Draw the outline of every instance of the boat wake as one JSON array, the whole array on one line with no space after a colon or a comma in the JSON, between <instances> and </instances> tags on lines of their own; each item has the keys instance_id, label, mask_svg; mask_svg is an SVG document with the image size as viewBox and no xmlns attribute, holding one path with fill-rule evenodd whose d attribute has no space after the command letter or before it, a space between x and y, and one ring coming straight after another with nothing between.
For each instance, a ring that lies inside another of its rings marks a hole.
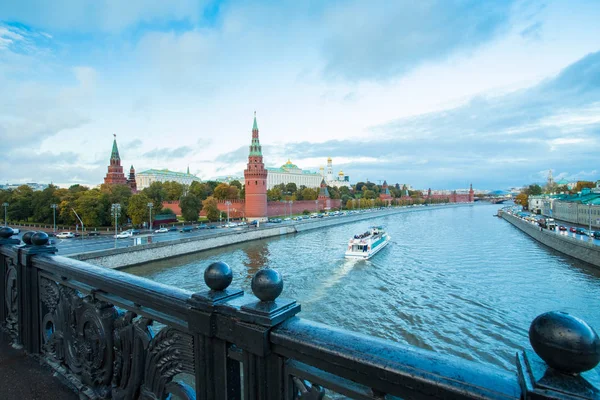
<instances>
[{"instance_id":1,"label":"boat wake","mask_svg":"<svg viewBox=\"0 0 600 400\"><path fill-rule=\"evenodd\" d=\"M356 264L364 260L356 259L344 259L344 263L334 270L333 270L331 275L323 282L319 286L315 291L315 295L303 303L312 303L319 300L326 295L328 289L334 286L342 280L353 268Z\"/></svg>"}]
</instances>

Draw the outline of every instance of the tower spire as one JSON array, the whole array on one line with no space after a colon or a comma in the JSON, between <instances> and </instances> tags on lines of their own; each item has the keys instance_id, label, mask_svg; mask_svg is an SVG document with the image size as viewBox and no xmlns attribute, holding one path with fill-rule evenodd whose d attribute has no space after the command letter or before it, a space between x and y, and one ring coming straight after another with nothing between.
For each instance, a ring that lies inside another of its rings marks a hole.
<instances>
[{"instance_id":1,"label":"tower spire","mask_svg":"<svg viewBox=\"0 0 600 400\"><path fill-rule=\"evenodd\" d=\"M113 143L111 155L111 160L116 160L120 161L120 158L117 145L116 138L116 134L113 134L114 138Z\"/></svg>"}]
</instances>

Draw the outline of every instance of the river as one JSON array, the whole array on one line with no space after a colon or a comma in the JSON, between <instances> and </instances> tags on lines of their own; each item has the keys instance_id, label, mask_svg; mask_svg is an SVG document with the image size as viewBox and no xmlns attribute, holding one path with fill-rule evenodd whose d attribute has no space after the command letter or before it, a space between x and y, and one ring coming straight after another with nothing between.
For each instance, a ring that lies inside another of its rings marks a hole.
<instances>
[{"instance_id":1,"label":"river","mask_svg":"<svg viewBox=\"0 0 600 400\"><path fill-rule=\"evenodd\" d=\"M232 267L235 276L232 285L250 292L251 276L262 267L267 266L278 270L284 278L283 297L296 299L302 306L301 317L441 353L498 366L514 372L514 353L523 348L530 348L527 333L531 322L537 315L550 310L564 311L582 318L600 332L600 270L544 247L505 221L492 216L501 206L477 203L472 206L423 209L418 212L397 214L273 239L256 241L130 268L125 271L164 283L195 291L205 290L202 271L213 261L224 261ZM384 224L392 239L388 246L368 261L345 260L343 256L349 237L366 230L370 224Z\"/></svg>"}]
</instances>

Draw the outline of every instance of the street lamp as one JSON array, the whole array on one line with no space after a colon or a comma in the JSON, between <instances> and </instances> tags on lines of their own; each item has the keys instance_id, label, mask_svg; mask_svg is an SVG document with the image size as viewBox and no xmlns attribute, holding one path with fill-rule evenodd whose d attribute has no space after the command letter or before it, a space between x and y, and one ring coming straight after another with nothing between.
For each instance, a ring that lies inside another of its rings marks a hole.
<instances>
[{"instance_id":1,"label":"street lamp","mask_svg":"<svg viewBox=\"0 0 600 400\"><path fill-rule=\"evenodd\" d=\"M591 224L592 219L591 216L592 202L588 203L589 225L589 231L588 229L589 241L591 242L593 241L592 228L592 222Z\"/></svg>"},{"instance_id":2,"label":"street lamp","mask_svg":"<svg viewBox=\"0 0 600 400\"><path fill-rule=\"evenodd\" d=\"M318 200L315 200L315 212L319 213L318 212Z\"/></svg>"},{"instance_id":3,"label":"street lamp","mask_svg":"<svg viewBox=\"0 0 600 400\"><path fill-rule=\"evenodd\" d=\"M229 225L229 217L230 205L233 204L229 201L226 201L225 204L227 207L227 222Z\"/></svg>"},{"instance_id":4,"label":"street lamp","mask_svg":"<svg viewBox=\"0 0 600 400\"><path fill-rule=\"evenodd\" d=\"M1 205L4 207L5 221L5 228L7 225L7 208L9 205L9 203L5 202Z\"/></svg>"},{"instance_id":5,"label":"street lamp","mask_svg":"<svg viewBox=\"0 0 600 400\"><path fill-rule=\"evenodd\" d=\"M147 205L149 209L149 222L148 229L151 230L152 230L152 213L153 203L151 202L150 201Z\"/></svg>"},{"instance_id":6,"label":"street lamp","mask_svg":"<svg viewBox=\"0 0 600 400\"><path fill-rule=\"evenodd\" d=\"M84 232L84 225L81 219L74 209L71 210L75 213L75 214L77 218L81 224L82 229L81 230L82 244L83 246Z\"/></svg>"},{"instance_id":7,"label":"street lamp","mask_svg":"<svg viewBox=\"0 0 600 400\"><path fill-rule=\"evenodd\" d=\"M111 213L113 217L114 215L115 221L115 245L114 243L115 249L117 246L117 235L118 217L120 214L121 209L121 205L118 203L116 203L111 205Z\"/></svg>"},{"instance_id":8,"label":"street lamp","mask_svg":"<svg viewBox=\"0 0 600 400\"><path fill-rule=\"evenodd\" d=\"M51 204L51 206L50 206L53 210L53 231L55 234L56 230L56 212L57 204Z\"/></svg>"}]
</instances>

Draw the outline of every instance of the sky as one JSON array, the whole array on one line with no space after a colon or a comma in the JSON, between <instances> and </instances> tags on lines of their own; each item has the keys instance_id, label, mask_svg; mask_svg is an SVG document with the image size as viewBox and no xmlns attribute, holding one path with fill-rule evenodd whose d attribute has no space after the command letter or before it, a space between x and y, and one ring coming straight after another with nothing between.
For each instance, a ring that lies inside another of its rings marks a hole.
<instances>
[{"instance_id":1,"label":"sky","mask_svg":"<svg viewBox=\"0 0 600 400\"><path fill-rule=\"evenodd\" d=\"M257 1L127 0L0 1L0 183L40 182L68 186L76 183L95 186L104 180L115 133L125 171L133 164L137 172L152 168L191 172L203 179L229 175L242 176L247 160L253 116L256 111L265 165L277 168L289 159L301 168L316 171L332 156L335 174L341 169L354 181L407 183L416 188L449 189L502 189L545 181L550 169L558 180L600 180L600 23L600 2L594 0L532 1L427 0L365 1Z\"/></svg>"}]
</instances>

